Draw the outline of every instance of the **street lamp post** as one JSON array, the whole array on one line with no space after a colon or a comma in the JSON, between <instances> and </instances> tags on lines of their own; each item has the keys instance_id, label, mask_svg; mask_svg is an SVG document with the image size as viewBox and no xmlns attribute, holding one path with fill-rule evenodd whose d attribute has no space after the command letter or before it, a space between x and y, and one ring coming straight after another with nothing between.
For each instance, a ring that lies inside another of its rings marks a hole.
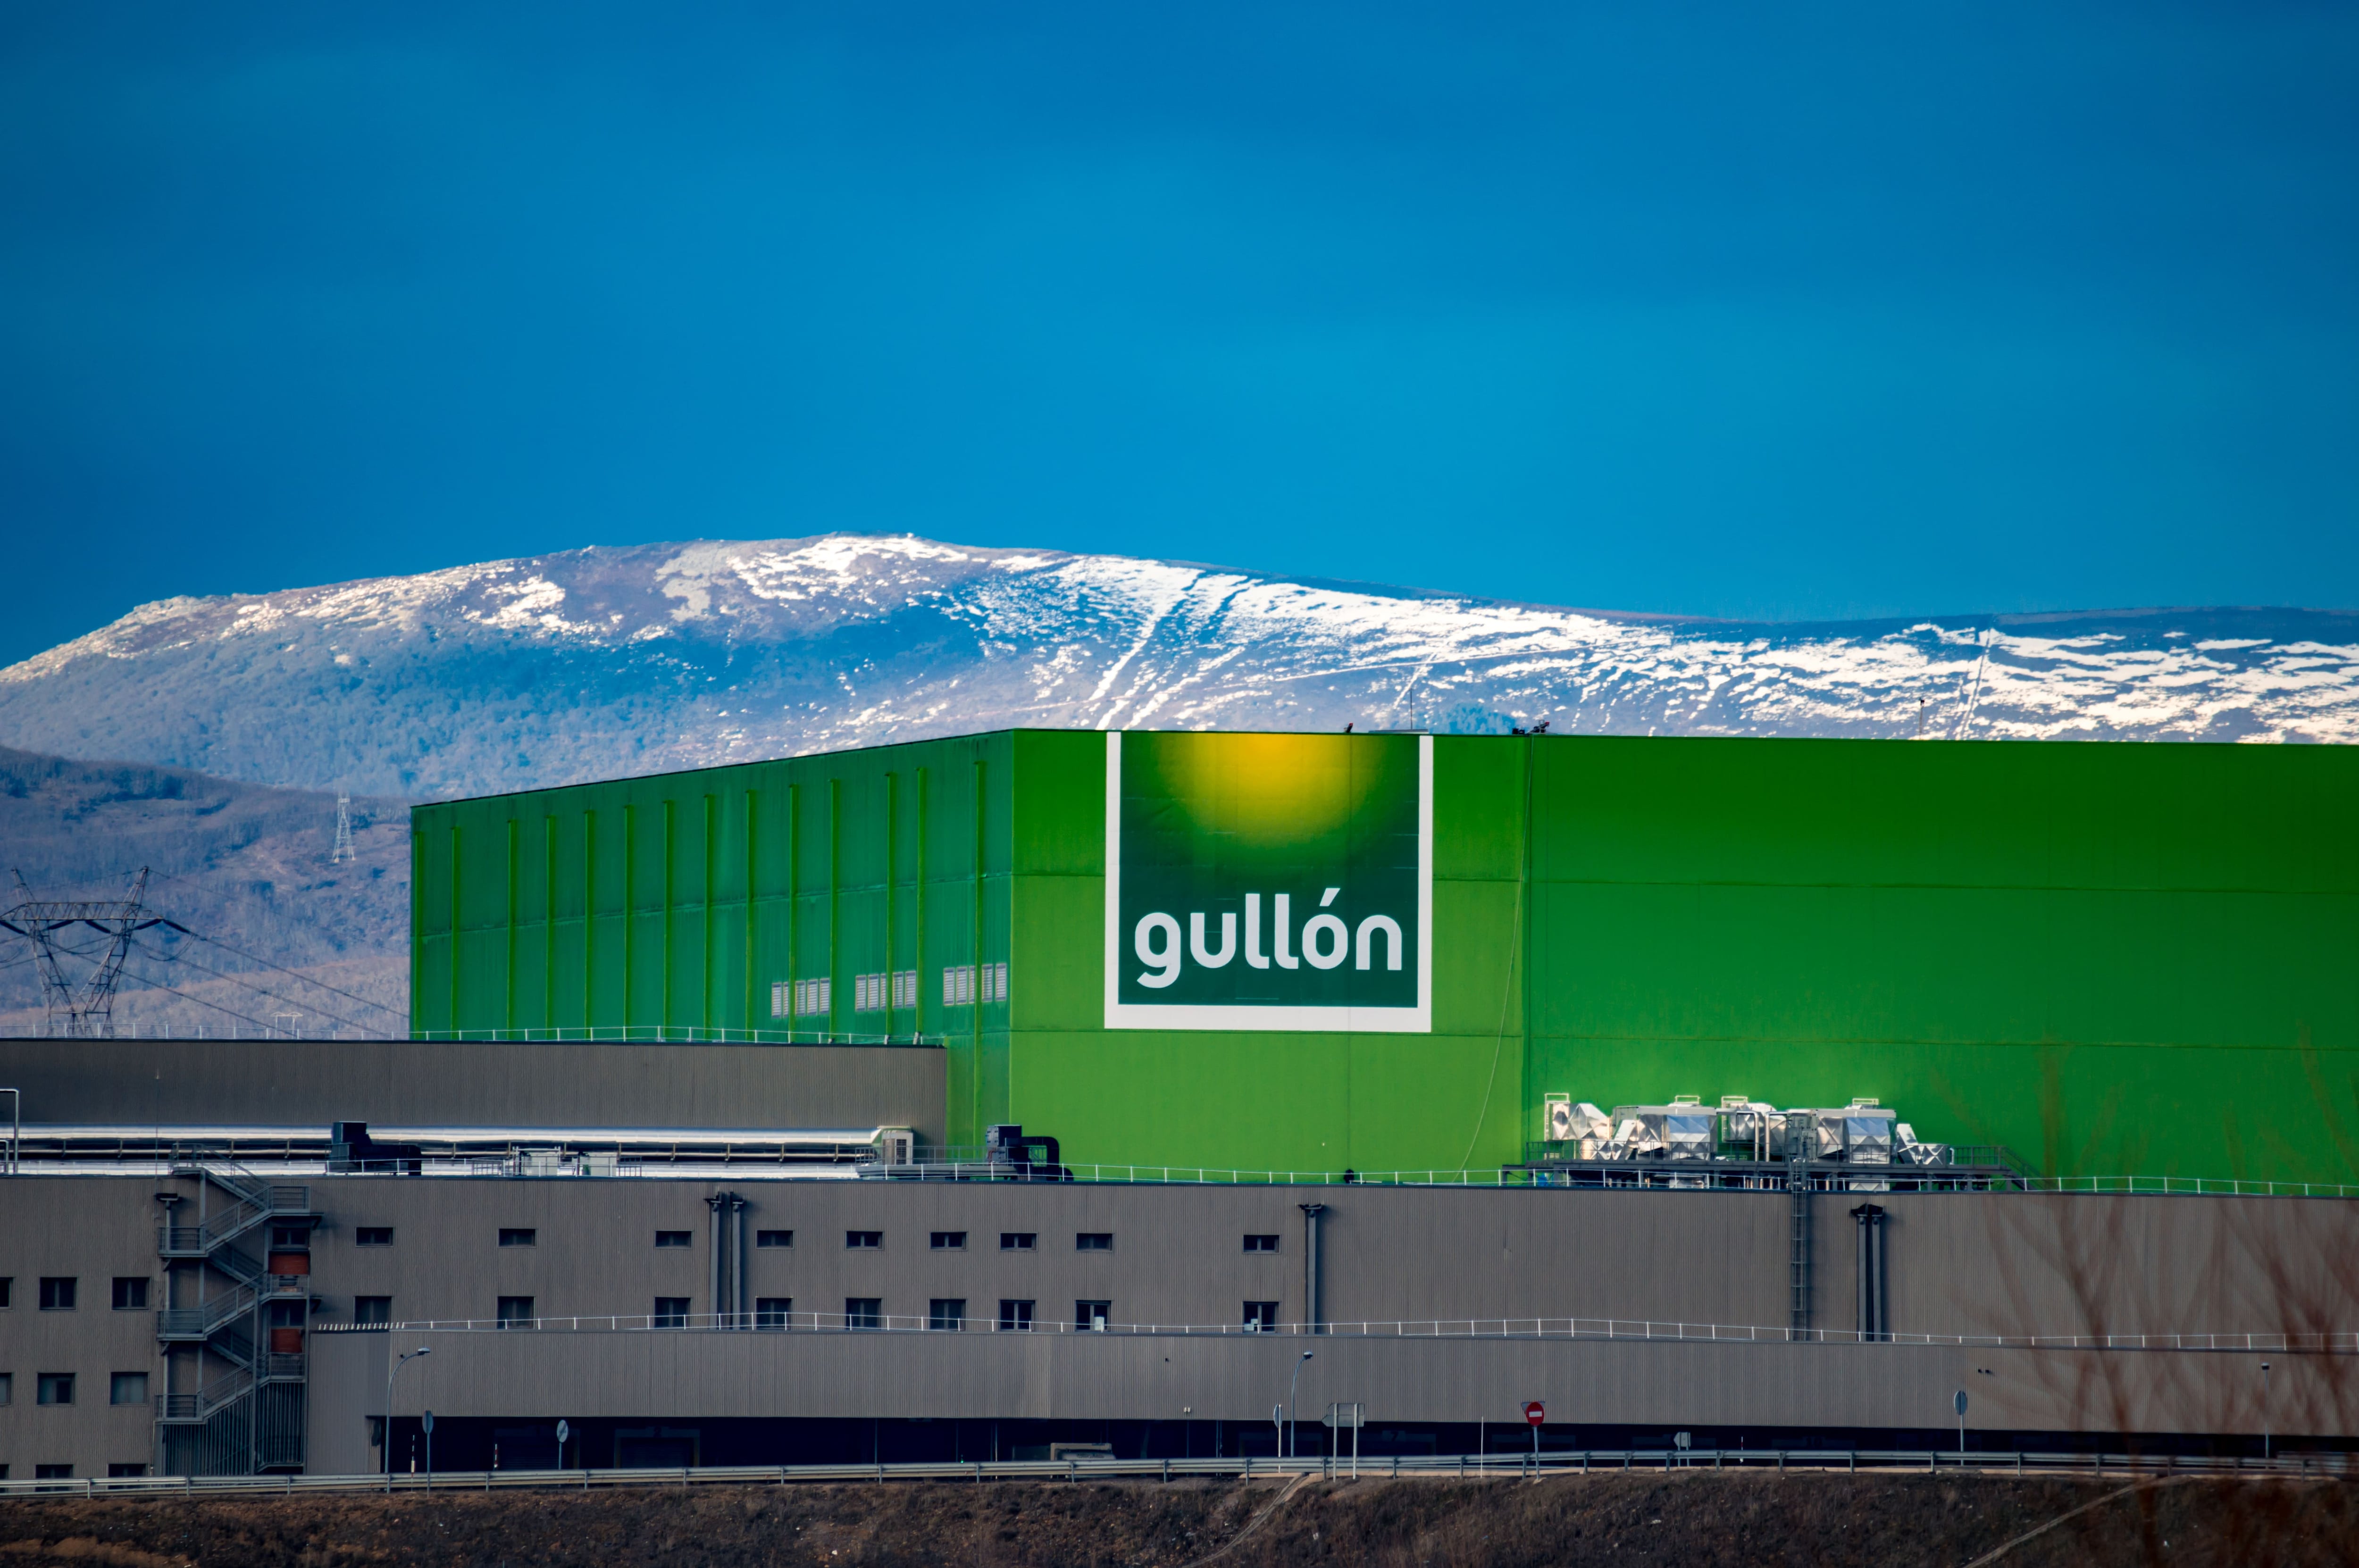
<instances>
[{"instance_id":1,"label":"street lamp post","mask_svg":"<svg viewBox=\"0 0 2359 1568\"><path fill-rule=\"evenodd\" d=\"M1289 1395L1287 1406L1287 1447L1288 1459L1296 1456L1295 1422L1295 1395L1299 1386L1299 1376L1303 1363L1312 1358L1315 1353L1308 1350L1301 1353L1295 1364L1289 1384Z\"/></svg>"},{"instance_id":2,"label":"street lamp post","mask_svg":"<svg viewBox=\"0 0 2359 1568\"><path fill-rule=\"evenodd\" d=\"M430 1354L430 1347L420 1347L415 1351L399 1356L388 1369L383 1433L383 1442L388 1492L393 1468L393 1454L391 1438L394 1379L400 1368L409 1361Z\"/></svg>"}]
</instances>

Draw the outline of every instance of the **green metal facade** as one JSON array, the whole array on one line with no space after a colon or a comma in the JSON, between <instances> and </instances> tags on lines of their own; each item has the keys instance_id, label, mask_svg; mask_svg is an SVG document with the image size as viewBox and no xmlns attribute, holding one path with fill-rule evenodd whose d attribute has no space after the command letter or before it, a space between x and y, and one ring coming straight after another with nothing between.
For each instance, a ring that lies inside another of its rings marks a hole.
<instances>
[{"instance_id":1,"label":"green metal facade","mask_svg":"<svg viewBox=\"0 0 2359 1568\"><path fill-rule=\"evenodd\" d=\"M1519 1158L1549 1092L1611 1105L1741 1092L1784 1106L1878 1097L1930 1140L2004 1143L2042 1171L2354 1181L2359 1156L2359 752L2331 748L1604 738L1436 738L1434 765L1432 1032L1419 1034L1110 1031L1104 1028L1105 738L1093 732L1017 731L426 806L414 813L413 1013L421 1034L936 1042L950 1052L948 1125L956 1144L1005 1119L1060 1136L1070 1161L1307 1172L1483 1169ZM773 986L828 979L826 1013L773 1017ZM1006 963L1006 997L967 1002L943 971ZM863 999L857 977L914 971L916 991Z\"/></svg>"}]
</instances>

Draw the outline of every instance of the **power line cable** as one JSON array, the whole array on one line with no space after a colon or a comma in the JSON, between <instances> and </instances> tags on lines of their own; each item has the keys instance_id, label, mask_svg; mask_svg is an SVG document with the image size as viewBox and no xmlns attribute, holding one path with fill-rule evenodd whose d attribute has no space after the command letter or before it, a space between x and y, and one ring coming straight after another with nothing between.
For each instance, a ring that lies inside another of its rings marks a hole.
<instances>
[{"instance_id":1,"label":"power line cable","mask_svg":"<svg viewBox=\"0 0 2359 1568\"><path fill-rule=\"evenodd\" d=\"M141 977L147 984L181 999L241 1020L265 1032L266 1036L277 1033L274 1026L264 1022L250 1016L188 994L167 983L146 977Z\"/></svg>"},{"instance_id":2,"label":"power line cable","mask_svg":"<svg viewBox=\"0 0 2359 1568\"><path fill-rule=\"evenodd\" d=\"M288 975L307 984L312 985L383 1011L408 1022L408 1013L277 964L219 939L193 930L187 930L187 934L247 960ZM203 885L178 874L166 871L156 874L205 892Z\"/></svg>"},{"instance_id":3,"label":"power line cable","mask_svg":"<svg viewBox=\"0 0 2359 1568\"><path fill-rule=\"evenodd\" d=\"M222 979L291 1009L303 1005L317 1012L365 1034L373 1033L368 1027L315 1004L299 1004L260 987L252 984L235 975L213 968L180 955L165 954L144 944L135 942L134 946L146 955L161 962L172 964L184 963Z\"/></svg>"},{"instance_id":4,"label":"power line cable","mask_svg":"<svg viewBox=\"0 0 2359 1568\"><path fill-rule=\"evenodd\" d=\"M299 980L383 1011L406 1021L407 1013L263 958L199 932L190 931L191 936L253 962L289 976Z\"/></svg>"}]
</instances>

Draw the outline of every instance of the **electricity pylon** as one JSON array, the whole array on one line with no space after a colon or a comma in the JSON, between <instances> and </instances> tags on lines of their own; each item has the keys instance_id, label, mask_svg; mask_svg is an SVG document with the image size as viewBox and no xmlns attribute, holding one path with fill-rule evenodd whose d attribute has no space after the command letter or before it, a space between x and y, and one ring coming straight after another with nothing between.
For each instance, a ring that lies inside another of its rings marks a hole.
<instances>
[{"instance_id":1,"label":"electricity pylon","mask_svg":"<svg viewBox=\"0 0 2359 1568\"><path fill-rule=\"evenodd\" d=\"M337 804L337 818L334 843L331 857L332 864L349 860L357 860L356 849L353 844L350 819L348 793L340 790Z\"/></svg>"},{"instance_id":2,"label":"electricity pylon","mask_svg":"<svg viewBox=\"0 0 2359 1568\"><path fill-rule=\"evenodd\" d=\"M0 914L0 927L31 939L47 1008L49 1035L80 1038L113 1038L112 1008L133 933L157 925L185 932L178 923L147 913L142 903L148 870L143 867L136 875L125 901L44 902L33 900L19 871L15 876L20 902ZM60 961L56 933L77 924L88 925L108 939L90 975L79 985L68 982Z\"/></svg>"}]
</instances>

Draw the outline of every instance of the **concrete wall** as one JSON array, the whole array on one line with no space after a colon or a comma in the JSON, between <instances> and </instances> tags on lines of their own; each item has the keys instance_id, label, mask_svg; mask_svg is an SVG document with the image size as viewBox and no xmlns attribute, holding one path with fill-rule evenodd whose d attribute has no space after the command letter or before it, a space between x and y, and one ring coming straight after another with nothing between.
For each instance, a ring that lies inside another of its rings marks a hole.
<instances>
[{"instance_id":1,"label":"concrete wall","mask_svg":"<svg viewBox=\"0 0 2359 1568\"><path fill-rule=\"evenodd\" d=\"M0 1085L21 1088L27 1122L165 1124L217 1123L315 1126L348 1119L393 1125L755 1127L912 1126L929 1142L943 1138L944 1055L940 1049L731 1044L257 1041L202 1041L0 1039Z\"/></svg>"},{"instance_id":2,"label":"concrete wall","mask_svg":"<svg viewBox=\"0 0 2359 1568\"><path fill-rule=\"evenodd\" d=\"M931 1419L1191 1420L1266 1422L1303 1346L1316 1351L1302 1375L1297 1411L1310 1420L1330 1402L1362 1401L1372 1422L1516 1422L1524 1400L1543 1400L1553 1425L1750 1427L1762 1433L1810 1427L1951 1428L1954 1391L1971 1390L1968 1430L1985 1433L2101 1431L2258 1433L2262 1413L2256 1357L1897 1346L1245 1336L1221 1338L1115 1334L500 1333L405 1333L434 1353L398 1385L395 1414L528 1418L687 1420L790 1415ZM2321 1357L2273 1357L2275 1430L2282 1438L2347 1432L2349 1399Z\"/></svg>"},{"instance_id":3,"label":"concrete wall","mask_svg":"<svg viewBox=\"0 0 2359 1568\"><path fill-rule=\"evenodd\" d=\"M18 1177L0 1181L0 1276L11 1280L8 1308L0 1314L0 1371L11 1374L12 1398L0 1411L0 1460L11 1479L33 1477L39 1464L71 1464L76 1476L105 1476L111 1464L145 1464L152 1458L153 1423L149 1404L111 1405L110 1379L114 1372L147 1373L150 1395L165 1391L152 1310L113 1310L112 1283L116 1276L148 1281L150 1306L161 1304L161 1270L158 1260L151 1182ZM40 1311L39 1284L43 1276L74 1279L76 1304L72 1311ZM42 1407L38 1401L38 1376L51 1371L74 1375L73 1404Z\"/></svg>"},{"instance_id":4,"label":"concrete wall","mask_svg":"<svg viewBox=\"0 0 2359 1568\"><path fill-rule=\"evenodd\" d=\"M647 1315L656 1295L690 1297L694 1313L712 1313L706 1196L728 1189L747 1199L746 1231L792 1230L791 1249L748 1249L749 1296L791 1297L798 1312L842 1313L846 1297L880 1298L887 1314L923 1317L934 1298L966 1299L970 1317L990 1317L1001 1297L1035 1300L1042 1320L1069 1318L1075 1300L1111 1301L1117 1324L1239 1325L1245 1301L1277 1301L1281 1322L1305 1318L1302 1203L1321 1201L1325 1322L1573 1316L1778 1327L1788 1325L1790 1201L1784 1194L1537 1189L1215 1186L542 1179L426 1180L360 1177L312 1184L327 1219L314 1238L315 1287L338 1316L357 1294L390 1294L397 1320L493 1318L499 1295L532 1295L541 1315ZM1968 1335L2216 1332L2359 1322L2359 1202L2317 1199L1874 1195L1886 1212L1890 1330ZM1815 1204L1814 1325L1855 1328L1854 1195L1821 1195ZM392 1248L353 1247L358 1225L393 1227ZM500 1248L501 1227L533 1227L536 1247ZM881 1231L880 1249L847 1250L846 1231ZM1036 1252L1003 1251L1004 1232L1036 1234ZM689 1230L690 1248L657 1249L658 1229ZM1277 1254L1245 1252L1245 1234L1277 1235ZM1078 1251L1081 1232L1111 1234L1110 1252ZM966 1233L962 1251L932 1249L934 1231Z\"/></svg>"},{"instance_id":5,"label":"concrete wall","mask_svg":"<svg viewBox=\"0 0 2359 1568\"><path fill-rule=\"evenodd\" d=\"M390 1334L373 1333L316 1334L310 1337L308 1372L310 1399L306 1470L312 1474L346 1475L368 1473L382 1467L383 1456L372 1441L371 1420L384 1411ZM417 1347L405 1339L404 1351Z\"/></svg>"},{"instance_id":6,"label":"concrete wall","mask_svg":"<svg viewBox=\"0 0 2359 1568\"><path fill-rule=\"evenodd\" d=\"M546 1325L534 1331L404 1327L400 1347L435 1350L400 1381L395 1412L531 1420L759 1416L1265 1421L1300 1349L1315 1349L1302 1408L1359 1399L1383 1422L1509 1421L1524 1399L1545 1399L1554 1420L1631 1426L1940 1427L1961 1388L1975 1430L2337 1433L2359 1422L2359 1357L2302 1354L1786 1344L1788 1201L1783 1195L1541 1190L388 1177L312 1178L312 1283L327 1320L349 1316L356 1295L389 1295L396 1320L492 1320L501 1295L530 1296ZM2350 1329L2359 1317L2359 1203L2341 1200L1875 1195L1886 1212L1893 1330L2001 1336ZM15 1281L0 1324L0 1371L13 1373L15 1401L0 1410L0 1464L71 1463L82 1476L148 1455L149 1411L105 1404L110 1372L146 1369L160 1393L165 1371L148 1314L109 1310L114 1276L157 1278L155 1194L195 1191L187 1178L27 1176L0 1180L0 1274ZM967 1334L617 1329L595 1319L645 1320L658 1294L712 1312L707 1196L723 1190L748 1200L747 1230L793 1230L792 1247L747 1251L749 1297L791 1297L795 1312L841 1313L847 1296L881 1298L886 1313L921 1320L934 1299L966 1301ZM1245 1301L1277 1301L1282 1321L1303 1317L1303 1202L1323 1202L1324 1316L1330 1324L1444 1320L1439 1338L990 1331L1001 1298L1032 1300L1042 1325L1070 1318L1076 1299L1109 1301L1116 1325L1236 1325ZM367 1419L382 1409L385 1334L311 1336L311 1468L368 1469ZM1734 1328L1727 1343L1451 1337L1445 1320L1578 1317ZM1816 1322L1853 1328L1852 1195L1817 1198ZM77 1374L74 1406L38 1408L36 1378L46 1370ZM76 1311L38 1311L41 1275L78 1279ZM360 1226L390 1227L391 1246L355 1246ZM882 1231L881 1249L848 1250L851 1229ZM1112 1251L1078 1251L1082 1231L1111 1233ZM500 1247L501 1227L532 1228L534 1246ZM1246 1234L1278 1236L1277 1254L1244 1251ZM2257 1362L2274 1363L2270 1409L2261 1406ZM1002 1251L1009 1231L1037 1236L1034 1252ZM689 1231L689 1248L656 1248L657 1230ZM932 1232L965 1232L963 1249L933 1249Z\"/></svg>"}]
</instances>

